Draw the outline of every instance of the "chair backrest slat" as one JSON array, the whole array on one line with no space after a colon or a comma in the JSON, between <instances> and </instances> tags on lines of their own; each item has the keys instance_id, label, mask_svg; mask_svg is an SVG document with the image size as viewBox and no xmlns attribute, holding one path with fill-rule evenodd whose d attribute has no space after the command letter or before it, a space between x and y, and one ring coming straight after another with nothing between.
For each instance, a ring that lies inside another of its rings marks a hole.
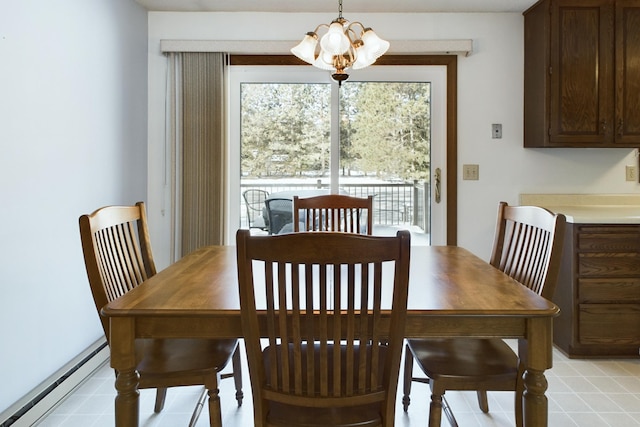
<instances>
[{"instance_id":1,"label":"chair backrest slat","mask_svg":"<svg viewBox=\"0 0 640 427\"><path fill-rule=\"evenodd\" d=\"M548 299L552 298L554 293L560 264L566 218L561 214L555 214L541 207L529 206L509 206L502 201L499 205L494 245L490 263L530 289Z\"/></svg>"},{"instance_id":2,"label":"chair backrest slat","mask_svg":"<svg viewBox=\"0 0 640 427\"><path fill-rule=\"evenodd\" d=\"M304 402L308 405L349 406L377 401L385 408L394 399L402 347L406 308L410 243L409 231L400 231L397 237L377 237L341 232L314 233L308 232L271 236L251 236L247 230L239 230L237 235L238 271L243 328L254 395L261 402L267 395L270 400L282 402ZM262 347L259 324L263 320L268 334L268 349ZM257 307L255 301L265 301L264 307Z\"/></svg>"}]
</instances>

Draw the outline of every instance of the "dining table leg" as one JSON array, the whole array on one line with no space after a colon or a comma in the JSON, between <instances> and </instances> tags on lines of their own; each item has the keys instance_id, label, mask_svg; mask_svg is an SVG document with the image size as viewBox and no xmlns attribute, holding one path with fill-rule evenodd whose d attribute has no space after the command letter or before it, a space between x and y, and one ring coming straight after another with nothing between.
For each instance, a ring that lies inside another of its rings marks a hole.
<instances>
[{"instance_id":1,"label":"dining table leg","mask_svg":"<svg viewBox=\"0 0 640 427\"><path fill-rule=\"evenodd\" d=\"M544 371L552 367L553 344L552 337L552 318L544 318L532 318L527 321L527 335L525 347L519 347L526 352L523 401L524 411L524 427L548 427L548 400L545 394L548 384Z\"/></svg>"},{"instance_id":2,"label":"dining table leg","mask_svg":"<svg viewBox=\"0 0 640 427\"><path fill-rule=\"evenodd\" d=\"M117 393L115 400L115 427L137 427L139 418L139 393L138 389L139 375L136 370L135 341L135 323L133 319L122 317L110 317L110 339L111 365L117 372L115 386Z\"/></svg>"}]
</instances>

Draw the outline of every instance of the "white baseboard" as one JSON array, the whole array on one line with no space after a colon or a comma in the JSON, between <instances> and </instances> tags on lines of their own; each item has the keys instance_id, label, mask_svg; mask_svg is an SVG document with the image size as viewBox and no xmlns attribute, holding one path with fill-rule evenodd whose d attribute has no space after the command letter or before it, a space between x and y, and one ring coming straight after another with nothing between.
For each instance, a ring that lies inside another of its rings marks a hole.
<instances>
[{"instance_id":1,"label":"white baseboard","mask_svg":"<svg viewBox=\"0 0 640 427\"><path fill-rule=\"evenodd\" d=\"M109 349L104 338L100 339L52 375L21 399L0 414L0 427L29 427L34 425L38 420L52 409L106 361L109 357Z\"/></svg>"}]
</instances>

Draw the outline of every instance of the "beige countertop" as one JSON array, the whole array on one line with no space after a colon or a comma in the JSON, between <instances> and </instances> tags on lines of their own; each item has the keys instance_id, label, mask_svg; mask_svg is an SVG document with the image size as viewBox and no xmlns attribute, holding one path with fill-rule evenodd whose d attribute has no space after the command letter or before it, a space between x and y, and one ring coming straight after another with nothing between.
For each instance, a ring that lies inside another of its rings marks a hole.
<instances>
[{"instance_id":1,"label":"beige countertop","mask_svg":"<svg viewBox=\"0 0 640 427\"><path fill-rule=\"evenodd\" d=\"M632 194L520 194L520 205L530 205L541 206L553 212L565 214L568 223L632 224L640 224L640 195Z\"/></svg>"}]
</instances>

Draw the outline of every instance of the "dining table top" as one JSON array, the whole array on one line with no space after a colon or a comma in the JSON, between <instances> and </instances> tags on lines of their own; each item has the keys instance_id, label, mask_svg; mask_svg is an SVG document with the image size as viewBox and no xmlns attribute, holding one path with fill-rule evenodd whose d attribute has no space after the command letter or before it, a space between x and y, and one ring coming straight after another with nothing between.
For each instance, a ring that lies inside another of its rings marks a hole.
<instances>
[{"instance_id":1,"label":"dining table top","mask_svg":"<svg viewBox=\"0 0 640 427\"><path fill-rule=\"evenodd\" d=\"M453 246L414 246L411 250L408 310L414 314L436 315L531 316L556 316L560 311L555 304L539 296L464 248ZM158 273L124 296L112 301L101 312L108 317L127 316L173 316L177 315L202 316L217 314L239 314L240 307L237 280L236 246L208 246L199 249ZM169 286L178 282L181 286Z\"/></svg>"}]
</instances>

